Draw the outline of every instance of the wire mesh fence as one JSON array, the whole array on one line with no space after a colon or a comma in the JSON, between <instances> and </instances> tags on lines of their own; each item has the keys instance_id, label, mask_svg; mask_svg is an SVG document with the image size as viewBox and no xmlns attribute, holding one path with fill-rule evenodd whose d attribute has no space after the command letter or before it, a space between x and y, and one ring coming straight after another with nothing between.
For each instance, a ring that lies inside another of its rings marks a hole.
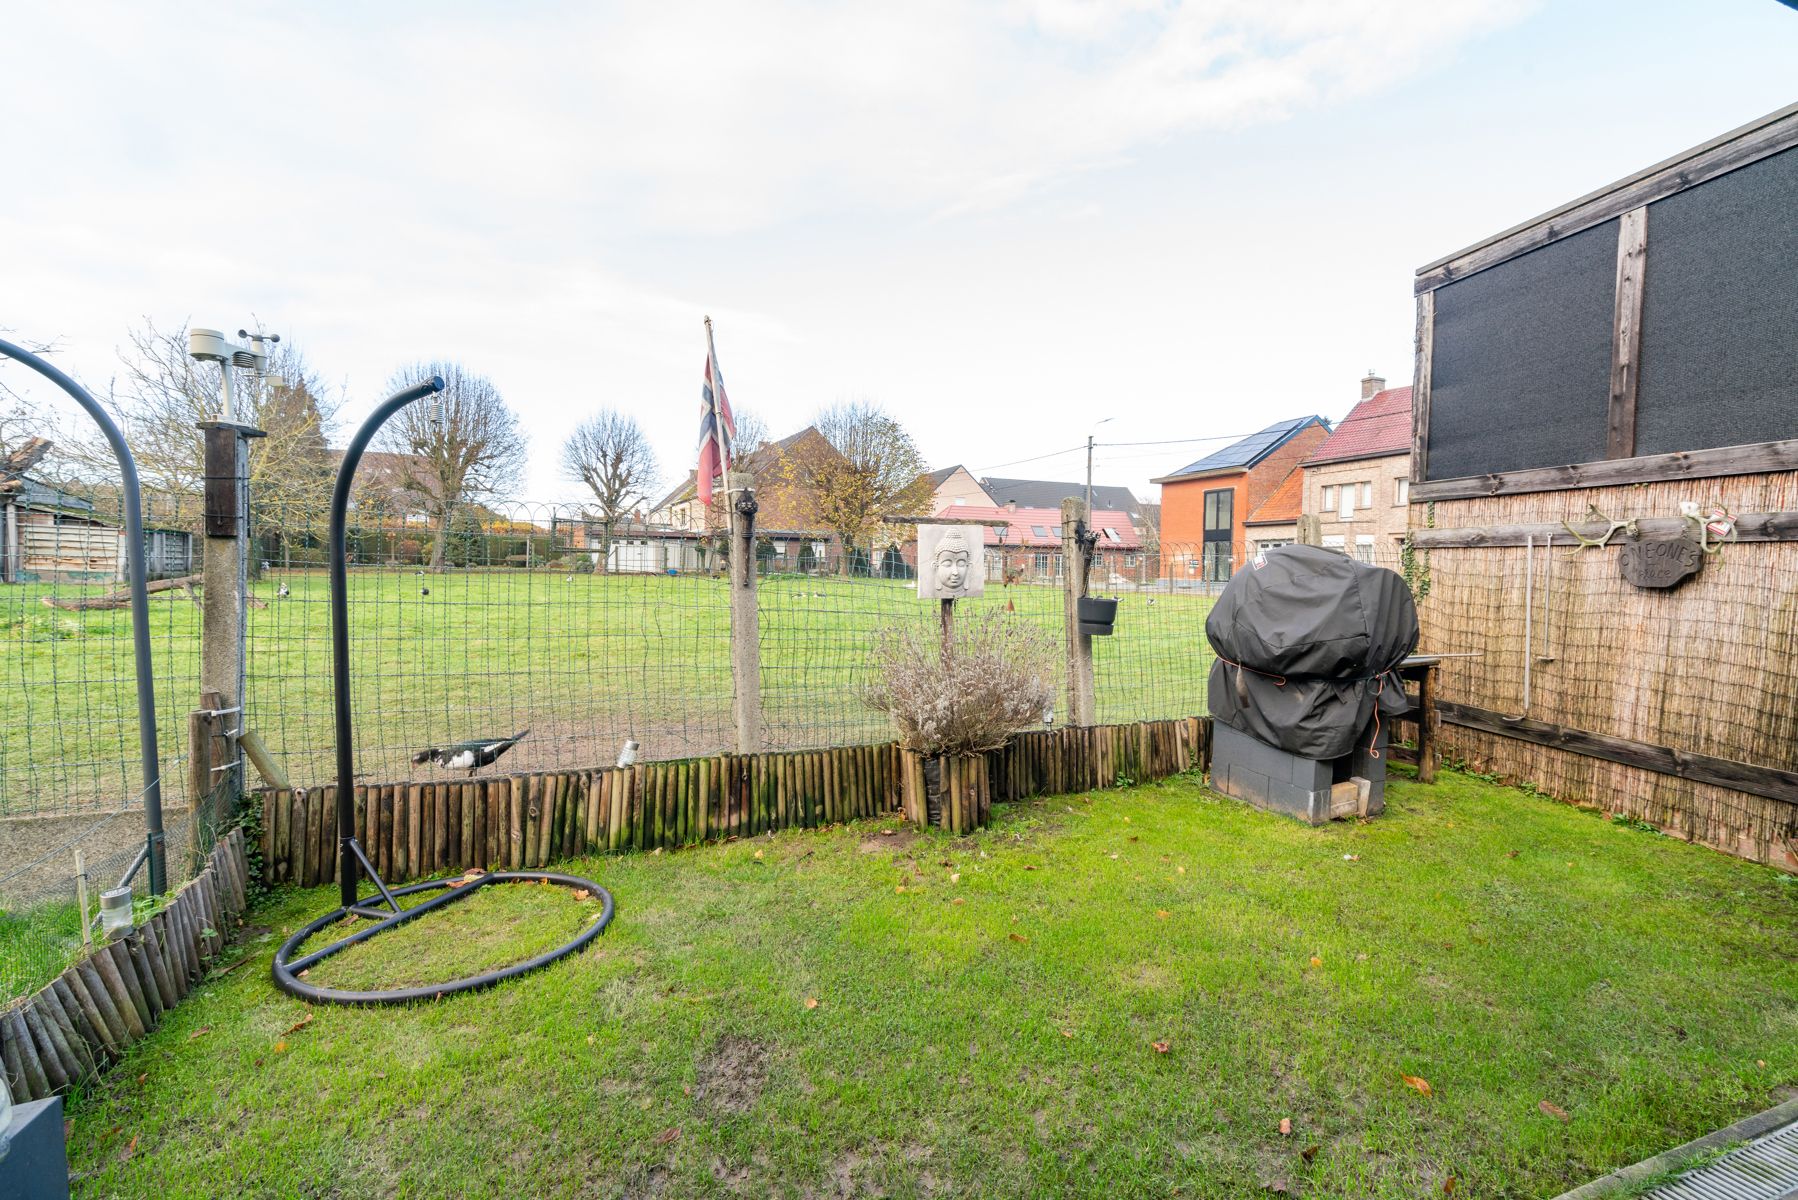
<instances>
[{"instance_id":1,"label":"wire mesh fence","mask_svg":"<svg viewBox=\"0 0 1798 1200\"><path fill-rule=\"evenodd\" d=\"M625 529L610 541L576 509L511 503L463 511L440 533L421 519L365 508L354 513L348 537L351 656L360 772L384 781L435 776L436 766L411 761L430 747L530 732L504 760L508 770L547 769L610 763L628 738L645 758L673 758L735 748L729 595L723 539L668 530ZM861 700L873 670L875 636L888 623L938 620L935 603L918 598L909 549L847 556L827 536L766 536L758 542L758 627L765 748L797 750L889 738L888 720ZM331 769L330 637L322 516L260 512L259 522L272 531L257 546L259 607L249 612L247 718L296 784L324 781ZM1192 580L1163 570L1159 552L1100 553L1090 576L1094 592L1120 596L1119 635L1094 640L1099 717L1114 721L1201 714L1209 655L1202 624L1220 582ZM997 607L1060 638L1064 630L1062 566L1059 551L993 551L985 594L959 601L965 612Z\"/></svg>"}]
</instances>

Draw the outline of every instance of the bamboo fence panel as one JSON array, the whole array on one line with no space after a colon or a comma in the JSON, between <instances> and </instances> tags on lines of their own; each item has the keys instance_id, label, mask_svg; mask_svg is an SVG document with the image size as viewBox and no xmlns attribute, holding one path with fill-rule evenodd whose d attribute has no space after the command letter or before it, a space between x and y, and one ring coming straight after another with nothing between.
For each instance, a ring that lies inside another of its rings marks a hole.
<instances>
[{"instance_id":1,"label":"bamboo fence panel","mask_svg":"<svg viewBox=\"0 0 1798 1200\"><path fill-rule=\"evenodd\" d=\"M470 869L527 869L595 852L668 849L792 828L808 828L897 814L922 824L923 773L916 757L892 743L643 763L626 768L518 774L435 784L371 784L358 788L357 830L373 839L364 849L392 883ZM1019 733L1004 747L957 766L953 832L966 833L988 822L991 802L1149 781L1203 766L1209 759L1209 719L1197 718ZM266 880L319 887L336 877L336 841L333 788L264 789L261 794L266 825L275 830L263 863ZM283 838L281 830L305 830L303 838Z\"/></svg>"},{"instance_id":2,"label":"bamboo fence panel","mask_svg":"<svg viewBox=\"0 0 1798 1200\"><path fill-rule=\"evenodd\" d=\"M1529 591L1530 646L1525 644L1526 551L1522 546L1436 548L1427 552L1429 593L1419 606L1425 652L1478 654L1443 661L1438 699L1601 735L1783 771L1798 770L1798 542L1738 542L1707 558L1698 574L1673 590L1638 589L1620 577L1621 534L1607 548L1570 550L1564 534L1558 547L1534 549ZM1734 790L1443 722L1443 751L1509 780L1526 781L1566 801L1594 805L1749 859L1798 870L1798 803ZM1588 504L1615 520L1677 516L1684 499L1740 513L1798 511L1798 472L1440 501L1428 509L1436 529L1471 529L1510 524L1589 525Z\"/></svg>"},{"instance_id":3,"label":"bamboo fence panel","mask_svg":"<svg viewBox=\"0 0 1798 1200\"><path fill-rule=\"evenodd\" d=\"M203 867L156 913L125 937L99 946L38 991L0 1013L0 1057L12 1095L19 1101L37 1100L66 1091L117 1061L131 1044L159 1026L161 1019L204 980L209 965L225 948L228 931L246 909L249 883L243 831L237 828L220 837ZM293 790L283 789L265 796L265 815L277 823L265 826L264 848L278 855L284 843L292 857ZM291 877L292 861L280 861ZM277 867L269 873L277 879L283 874Z\"/></svg>"}]
</instances>

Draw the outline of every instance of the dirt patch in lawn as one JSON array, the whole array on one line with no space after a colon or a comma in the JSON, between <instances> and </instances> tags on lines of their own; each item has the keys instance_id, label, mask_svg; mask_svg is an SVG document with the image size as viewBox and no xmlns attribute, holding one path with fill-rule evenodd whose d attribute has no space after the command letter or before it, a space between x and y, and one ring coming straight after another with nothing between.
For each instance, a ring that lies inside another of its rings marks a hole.
<instances>
[{"instance_id":1,"label":"dirt patch in lawn","mask_svg":"<svg viewBox=\"0 0 1798 1200\"><path fill-rule=\"evenodd\" d=\"M733 1034L724 1034L718 1039L711 1050L698 1064L694 1093L695 1104L703 1111L722 1116L741 1114L751 1108L759 1098L766 1084L770 1055L767 1047L759 1042Z\"/></svg>"},{"instance_id":2,"label":"dirt patch in lawn","mask_svg":"<svg viewBox=\"0 0 1798 1200\"><path fill-rule=\"evenodd\" d=\"M910 847L917 839L917 833L909 829L902 829L865 838L859 844L859 852L866 853L899 852Z\"/></svg>"}]
</instances>

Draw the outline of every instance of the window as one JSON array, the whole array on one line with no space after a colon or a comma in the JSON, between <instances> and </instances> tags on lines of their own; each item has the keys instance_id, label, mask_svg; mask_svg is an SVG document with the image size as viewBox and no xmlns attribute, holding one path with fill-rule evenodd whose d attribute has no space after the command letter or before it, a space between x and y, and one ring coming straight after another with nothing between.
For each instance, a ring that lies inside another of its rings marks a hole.
<instances>
[{"instance_id":1,"label":"window","mask_svg":"<svg viewBox=\"0 0 1798 1200\"><path fill-rule=\"evenodd\" d=\"M1258 540L1256 544L1258 551L1263 552L1284 546L1293 544L1293 539L1286 538Z\"/></svg>"},{"instance_id":2,"label":"window","mask_svg":"<svg viewBox=\"0 0 1798 1200\"><path fill-rule=\"evenodd\" d=\"M1399 477L1394 479L1394 506L1404 506L1408 504L1408 477Z\"/></svg>"},{"instance_id":3,"label":"window","mask_svg":"<svg viewBox=\"0 0 1798 1200\"><path fill-rule=\"evenodd\" d=\"M1354 501L1355 487L1351 484L1345 484L1339 488L1340 501L1337 512L1340 519L1347 520L1352 518L1355 507Z\"/></svg>"},{"instance_id":4,"label":"window","mask_svg":"<svg viewBox=\"0 0 1798 1200\"><path fill-rule=\"evenodd\" d=\"M1005 540L1009 528L1005 526L995 526L990 528L991 533L996 542L1002 544Z\"/></svg>"},{"instance_id":5,"label":"window","mask_svg":"<svg viewBox=\"0 0 1798 1200\"><path fill-rule=\"evenodd\" d=\"M1121 538L1115 528L1109 527L1103 527L1103 534L1108 541L1121 543Z\"/></svg>"},{"instance_id":6,"label":"window","mask_svg":"<svg viewBox=\"0 0 1798 1200\"><path fill-rule=\"evenodd\" d=\"M1337 506L1337 487L1333 485L1327 485L1322 488L1321 499L1321 510L1326 513L1334 513Z\"/></svg>"},{"instance_id":7,"label":"window","mask_svg":"<svg viewBox=\"0 0 1798 1200\"><path fill-rule=\"evenodd\" d=\"M1050 568L1050 556L1046 553L1037 553L1034 558L1034 566L1037 573L1042 574L1047 574Z\"/></svg>"},{"instance_id":8,"label":"window","mask_svg":"<svg viewBox=\"0 0 1798 1200\"><path fill-rule=\"evenodd\" d=\"M1364 481L1359 484L1360 496L1359 507L1364 509L1373 507L1372 490L1372 485L1370 481Z\"/></svg>"},{"instance_id":9,"label":"window","mask_svg":"<svg viewBox=\"0 0 1798 1200\"><path fill-rule=\"evenodd\" d=\"M1374 557L1374 537L1370 535L1360 535L1356 537L1355 552L1355 557L1362 562L1372 564Z\"/></svg>"},{"instance_id":10,"label":"window","mask_svg":"<svg viewBox=\"0 0 1798 1200\"><path fill-rule=\"evenodd\" d=\"M1033 536L1040 538L1046 538L1050 536L1046 527L1038 525L1031 527Z\"/></svg>"},{"instance_id":11,"label":"window","mask_svg":"<svg viewBox=\"0 0 1798 1200\"><path fill-rule=\"evenodd\" d=\"M1345 538L1341 535L1334 535L1332 536L1324 536L1322 540L1322 544L1324 548L1346 552L1345 545Z\"/></svg>"},{"instance_id":12,"label":"window","mask_svg":"<svg viewBox=\"0 0 1798 1200\"><path fill-rule=\"evenodd\" d=\"M1053 527L1053 536L1058 539L1063 538L1063 528L1060 524Z\"/></svg>"},{"instance_id":13,"label":"window","mask_svg":"<svg viewBox=\"0 0 1798 1200\"><path fill-rule=\"evenodd\" d=\"M1233 563L1234 518L1233 513L1234 489L1219 489L1206 492L1204 498L1204 526L1202 552L1202 577L1208 581L1228 581Z\"/></svg>"}]
</instances>

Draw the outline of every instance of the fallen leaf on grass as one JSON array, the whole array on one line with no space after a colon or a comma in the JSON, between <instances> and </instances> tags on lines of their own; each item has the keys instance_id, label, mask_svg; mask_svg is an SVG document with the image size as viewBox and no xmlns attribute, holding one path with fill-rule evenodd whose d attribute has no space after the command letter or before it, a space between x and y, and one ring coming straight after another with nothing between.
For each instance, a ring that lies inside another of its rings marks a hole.
<instances>
[{"instance_id":1,"label":"fallen leaf on grass","mask_svg":"<svg viewBox=\"0 0 1798 1200\"><path fill-rule=\"evenodd\" d=\"M958 905L966 903L963 897L956 897L952 899L951 903Z\"/></svg>"},{"instance_id":2,"label":"fallen leaf on grass","mask_svg":"<svg viewBox=\"0 0 1798 1200\"><path fill-rule=\"evenodd\" d=\"M1177 866L1176 870L1178 874L1184 874L1187 869L1183 866Z\"/></svg>"},{"instance_id":3,"label":"fallen leaf on grass","mask_svg":"<svg viewBox=\"0 0 1798 1200\"><path fill-rule=\"evenodd\" d=\"M896 893L903 893L906 891L906 887L903 885L897 885L895 889Z\"/></svg>"},{"instance_id":4,"label":"fallen leaf on grass","mask_svg":"<svg viewBox=\"0 0 1798 1200\"><path fill-rule=\"evenodd\" d=\"M1283 1178L1278 1178L1262 1183L1263 1190L1275 1194L1290 1194L1289 1183Z\"/></svg>"},{"instance_id":5,"label":"fallen leaf on grass","mask_svg":"<svg viewBox=\"0 0 1798 1200\"><path fill-rule=\"evenodd\" d=\"M763 851L760 849L756 849L753 854L753 858L759 860L763 858Z\"/></svg>"},{"instance_id":6,"label":"fallen leaf on grass","mask_svg":"<svg viewBox=\"0 0 1798 1200\"><path fill-rule=\"evenodd\" d=\"M1279 1124L1279 1131L1282 1136L1290 1136L1292 1133L1292 1123L1290 1118L1282 1118Z\"/></svg>"},{"instance_id":7,"label":"fallen leaf on grass","mask_svg":"<svg viewBox=\"0 0 1798 1200\"><path fill-rule=\"evenodd\" d=\"M278 1040L273 1047L273 1052L278 1053L283 1053L288 1049L286 1040Z\"/></svg>"},{"instance_id":8,"label":"fallen leaf on grass","mask_svg":"<svg viewBox=\"0 0 1798 1200\"><path fill-rule=\"evenodd\" d=\"M952 873L949 877L951 883L958 883L961 876L959 873Z\"/></svg>"},{"instance_id":9,"label":"fallen leaf on grass","mask_svg":"<svg viewBox=\"0 0 1798 1200\"><path fill-rule=\"evenodd\" d=\"M1023 944L1028 944L1029 939L1023 935L1013 932L1008 935L1010 940Z\"/></svg>"},{"instance_id":10,"label":"fallen leaf on grass","mask_svg":"<svg viewBox=\"0 0 1798 1200\"><path fill-rule=\"evenodd\" d=\"M285 1035L291 1035L312 1022L315 1014L309 1011L304 1017L292 1025L285 1031Z\"/></svg>"},{"instance_id":11,"label":"fallen leaf on grass","mask_svg":"<svg viewBox=\"0 0 1798 1200\"><path fill-rule=\"evenodd\" d=\"M1152 1047L1157 1053L1164 1054L1169 1053L1171 1046L1171 1042L1164 1040L1162 1041L1155 1041L1151 1043Z\"/></svg>"},{"instance_id":12,"label":"fallen leaf on grass","mask_svg":"<svg viewBox=\"0 0 1798 1200\"><path fill-rule=\"evenodd\" d=\"M1059 1031L1064 1038L1068 1039L1072 1039L1075 1035L1073 1031L1064 1028Z\"/></svg>"},{"instance_id":13,"label":"fallen leaf on grass","mask_svg":"<svg viewBox=\"0 0 1798 1200\"><path fill-rule=\"evenodd\" d=\"M591 893L584 889L574 889L572 894L574 899L578 901L585 901L590 897Z\"/></svg>"},{"instance_id":14,"label":"fallen leaf on grass","mask_svg":"<svg viewBox=\"0 0 1798 1200\"><path fill-rule=\"evenodd\" d=\"M1317 1143L1307 1147L1300 1152L1301 1159L1308 1164L1311 1163L1319 1152L1321 1147Z\"/></svg>"},{"instance_id":15,"label":"fallen leaf on grass","mask_svg":"<svg viewBox=\"0 0 1798 1200\"><path fill-rule=\"evenodd\" d=\"M140 1085L146 1083L148 1079L148 1073L146 1072L138 1075L136 1082Z\"/></svg>"},{"instance_id":16,"label":"fallen leaf on grass","mask_svg":"<svg viewBox=\"0 0 1798 1200\"><path fill-rule=\"evenodd\" d=\"M1443 1194L1450 1195L1454 1193L1456 1189L1457 1181L1455 1176L1451 1175L1445 1179L1442 1190Z\"/></svg>"},{"instance_id":17,"label":"fallen leaf on grass","mask_svg":"<svg viewBox=\"0 0 1798 1200\"><path fill-rule=\"evenodd\" d=\"M1321 959L1319 956L1313 955L1310 959L1310 966L1313 968L1321 968L1323 964Z\"/></svg>"},{"instance_id":18,"label":"fallen leaf on grass","mask_svg":"<svg viewBox=\"0 0 1798 1200\"><path fill-rule=\"evenodd\" d=\"M819 1000L814 997L806 997L804 1001L804 1007L808 1010L815 1010L819 1005Z\"/></svg>"},{"instance_id":19,"label":"fallen leaf on grass","mask_svg":"<svg viewBox=\"0 0 1798 1200\"><path fill-rule=\"evenodd\" d=\"M654 1144L658 1146L667 1145L681 1137L681 1131L679 1127L670 1127L656 1137Z\"/></svg>"},{"instance_id":20,"label":"fallen leaf on grass","mask_svg":"<svg viewBox=\"0 0 1798 1200\"><path fill-rule=\"evenodd\" d=\"M133 1135L129 1141L121 1150L119 1154L119 1162L129 1161L134 1156L138 1141L138 1135Z\"/></svg>"},{"instance_id":21,"label":"fallen leaf on grass","mask_svg":"<svg viewBox=\"0 0 1798 1200\"><path fill-rule=\"evenodd\" d=\"M1400 1077L1405 1085L1414 1089L1424 1096L1432 1096L1433 1092L1430 1084L1422 1078L1402 1073Z\"/></svg>"},{"instance_id":22,"label":"fallen leaf on grass","mask_svg":"<svg viewBox=\"0 0 1798 1200\"><path fill-rule=\"evenodd\" d=\"M882 829L878 831L880 836L894 836L897 831L893 829Z\"/></svg>"},{"instance_id":23,"label":"fallen leaf on grass","mask_svg":"<svg viewBox=\"0 0 1798 1200\"><path fill-rule=\"evenodd\" d=\"M1128 840L1134 844L1140 840L1138 836L1132 835Z\"/></svg>"},{"instance_id":24,"label":"fallen leaf on grass","mask_svg":"<svg viewBox=\"0 0 1798 1200\"><path fill-rule=\"evenodd\" d=\"M1346 861L1359 861L1360 857L1358 854L1344 854L1342 858Z\"/></svg>"},{"instance_id":25,"label":"fallen leaf on grass","mask_svg":"<svg viewBox=\"0 0 1798 1200\"><path fill-rule=\"evenodd\" d=\"M1545 1099L1538 1102L1538 1107L1540 1111L1564 1123L1570 1122L1570 1116L1567 1111Z\"/></svg>"},{"instance_id":26,"label":"fallen leaf on grass","mask_svg":"<svg viewBox=\"0 0 1798 1200\"><path fill-rule=\"evenodd\" d=\"M1121 855L1114 853L1109 855L1109 859L1114 861L1119 859Z\"/></svg>"},{"instance_id":27,"label":"fallen leaf on grass","mask_svg":"<svg viewBox=\"0 0 1798 1200\"><path fill-rule=\"evenodd\" d=\"M1027 864L1022 868L1027 871L1034 871L1038 869L1037 865Z\"/></svg>"},{"instance_id":28,"label":"fallen leaf on grass","mask_svg":"<svg viewBox=\"0 0 1798 1200\"><path fill-rule=\"evenodd\" d=\"M1519 855L1519 851L1513 850L1507 853L1506 857L1509 859L1516 859Z\"/></svg>"}]
</instances>

